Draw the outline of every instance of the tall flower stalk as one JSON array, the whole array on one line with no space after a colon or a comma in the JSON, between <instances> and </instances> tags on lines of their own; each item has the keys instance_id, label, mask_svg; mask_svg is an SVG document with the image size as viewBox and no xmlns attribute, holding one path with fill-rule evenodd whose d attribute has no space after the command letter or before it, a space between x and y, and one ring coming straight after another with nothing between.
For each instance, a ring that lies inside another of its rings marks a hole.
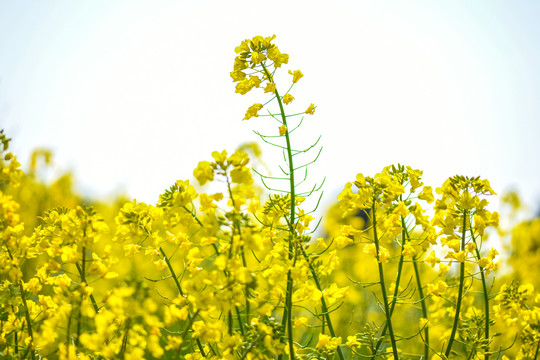
<instances>
[{"instance_id":1,"label":"tall flower stalk","mask_svg":"<svg viewBox=\"0 0 540 360\"><path fill-rule=\"evenodd\" d=\"M295 98L289 92L303 75L299 70L289 72L293 77L291 86L282 97L279 92L274 77L276 70L288 62L288 55L280 52L276 45L271 43L275 36L265 38L257 36L250 40L245 40L236 50L238 55L235 60L234 71L230 74L234 81L238 83L236 87L236 92L243 94L266 83L263 92L272 94L273 98L269 102L276 99L279 110L277 114L267 111L269 116L280 122L278 129L280 137L284 137L286 145L280 145L267 140L275 136L264 135L257 133L264 141L283 150L288 169L283 171L286 177L280 179L288 182L287 190L281 190L288 194L289 204L289 210L288 215L284 217L288 234L288 258L290 267L287 273L285 302L282 315L282 324L287 334L288 352L291 359L295 359L295 353L293 327L293 303L292 299L294 286L291 270L297 264L298 256L302 256L308 264L313 280L318 291L323 294L323 287L316 271L310 261L309 254L303 249L308 240L302 236L303 230L299 228L303 215L297 215L298 210L297 206L298 196L310 195L317 190L317 186L305 193L299 194L297 189L298 185L295 179L295 173L299 168L306 167L317 159L318 155L311 162L295 167L294 156L306 152L317 144L318 140L311 146L301 151L293 149L287 117L301 115L300 114L286 115L285 106L291 103ZM328 327L332 337L337 337L335 332L324 296L320 295L324 322ZM246 113L245 120L258 116L264 105L259 103L250 107ZM312 103L303 114L313 114L316 108ZM344 356L341 348L337 346L338 357L343 360ZM265 180L274 178L260 174L262 182L266 185Z\"/></svg>"}]
</instances>

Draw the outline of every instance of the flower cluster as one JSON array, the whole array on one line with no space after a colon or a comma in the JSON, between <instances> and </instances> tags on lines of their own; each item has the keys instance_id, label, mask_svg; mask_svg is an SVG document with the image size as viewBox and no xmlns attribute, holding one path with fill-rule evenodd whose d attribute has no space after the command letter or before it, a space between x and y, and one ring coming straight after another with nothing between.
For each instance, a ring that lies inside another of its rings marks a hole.
<instances>
[{"instance_id":1,"label":"flower cluster","mask_svg":"<svg viewBox=\"0 0 540 360\"><path fill-rule=\"evenodd\" d=\"M282 97L278 91L275 73L290 60L272 42L275 37L255 37L240 44L231 75L241 95L262 86L270 101L249 107L245 119L256 117L265 106L269 117L279 122L279 135L257 135L283 153L284 164L279 165L280 176L266 175L253 168L248 145L233 152L215 151L192 171L195 181L177 180L151 204L120 198L110 205L97 202L87 205L74 191L68 174L49 184L42 183L36 170L41 158L50 165L52 153L42 149L34 153L28 172L22 172L15 156L7 151L10 140L0 131L0 353L2 359L98 360L109 359L265 360L276 359L445 359L461 357L471 359L536 359L540 348L540 295L535 291L540 227L538 219L518 224L512 234L510 260L516 271L500 279L500 255L489 235L499 222L499 213L490 210L488 199L495 194L488 181L477 177L453 176L437 189L422 183L423 171L399 164L386 167L373 176L359 175L346 185L328 214L324 235L309 204L321 187L308 183L307 167L318 159L310 154L319 141L304 149L294 148L291 133L300 127L304 115L314 113L315 106L294 115L285 111L295 98L287 91ZM304 76L299 70L290 71L293 86ZM514 195L511 204L520 204Z\"/></svg>"},{"instance_id":2,"label":"flower cluster","mask_svg":"<svg viewBox=\"0 0 540 360\"><path fill-rule=\"evenodd\" d=\"M255 36L254 38L244 40L234 51L239 55L235 58L233 70L230 74L233 81L237 83L235 91L243 95L255 88L264 87L264 92L274 94L281 105L283 103L288 106L295 98L289 93L290 89L286 92L284 96L280 96L274 78L276 70L289 61L289 55L281 53L277 46L271 42L277 37L274 35L270 37ZM249 120L250 118L259 116L259 112L264 106L260 103L256 103L249 107L243 120ZM292 83L295 84L304 76L300 70L289 70L288 74L292 75ZM311 104L303 113L313 115L315 110L315 105ZM283 123L279 130L281 136L285 135L287 127L286 123Z\"/></svg>"}]
</instances>

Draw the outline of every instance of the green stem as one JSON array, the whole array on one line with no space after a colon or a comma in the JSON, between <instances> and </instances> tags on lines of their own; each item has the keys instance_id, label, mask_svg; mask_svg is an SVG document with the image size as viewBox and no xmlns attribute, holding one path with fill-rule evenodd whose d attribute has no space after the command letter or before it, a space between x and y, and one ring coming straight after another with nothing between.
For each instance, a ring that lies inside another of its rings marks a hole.
<instances>
[{"instance_id":1,"label":"green stem","mask_svg":"<svg viewBox=\"0 0 540 360\"><path fill-rule=\"evenodd\" d=\"M238 321L239 327L239 328L241 335L245 335L243 324L243 323L240 310L238 306L235 306L235 309Z\"/></svg>"},{"instance_id":2,"label":"green stem","mask_svg":"<svg viewBox=\"0 0 540 360\"><path fill-rule=\"evenodd\" d=\"M482 284L483 288L483 293L485 313L485 335L487 350L484 355L484 360L489 360L489 324L490 320L489 297L485 275L485 271L483 267L479 266L481 277ZM472 238L476 248L476 256L479 261L481 257L476 240L473 233Z\"/></svg>"},{"instance_id":3,"label":"green stem","mask_svg":"<svg viewBox=\"0 0 540 360\"><path fill-rule=\"evenodd\" d=\"M308 256L303 246L299 246L303 256L307 262L314 281L318 290L322 293L323 291L322 287L319 280L318 276L312 264L309 260ZM335 333L325 299L323 294L321 297L322 311L326 320L326 324L329 330L332 337L336 337ZM337 346L337 352L340 360L344 360L344 356L342 350L340 346Z\"/></svg>"},{"instance_id":4,"label":"green stem","mask_svg":"<svg viewBox=\"0 0 540 360\"><path fill-rule=\"evenodd\" d=\"M124 359L125 357L125 352L127 348L128 338L129 333L131 324L131 319L129 316L126 320L125 327L125 331L124 335L122 339L122 343L119 355L121 359Z\"/></svg>"},{"instance_id":5,"label":"green stem","mask_svg":"<svg viewBox=\"0 0 540 360\"><path fill-rule=\"evenodd\" d=\"M31 345L30 345L32 348L30 352L32 360L36 360L35 351L33 348L34 344L34 338L33 331L31 323L31 319L27 303L25 298L24 293L23 287L21 282L19 282L19 289L20 287L22 301L25 309L25 314L27 325L27 330L29 335L31 339Z\"/></svg>"},{"instance_id":6,"label":"green stem","mask_svg":"<svg viewBox=\"0 0 540 360\"><path fill-rule=\"evenodd\" d=\"M240 224L234 216L233 219L233 230L229 252L228 259L232 258L233 252L233 242L236 231L240 237L240 240L242 240L242 233ZM236 203L233 196L231 184L230 180L227 174L225 174L228 191L230 199L236 212ZM246 297L246 303L245 307L246 311L246 322L249 322L250 305L249 304L249 290L247 285L244 290ZM242 335L244 335L243 323L239 308L236 305L235 308L240 330ZM242 244L239 249L243 266L246 267L247 265L244 254L244 248ZM229 313L229 318L230 324L232 324L232 315ZM232 326L233 325L229 325L229 330L232 335ZM228 277L228 273L224 272L226 277Z\"/></svg>"},{"instance_id":7,"label":"green stem","mask_svg":"<svg viewBox=\"0 0 540 360\"><path fill-rule=\"evenodd\" d=\"M294 171L292 149L290 140L289 131L287 130L285 134L286 143L289 168L290 192L291 205L289 227L290 236L289 237L289 260L292 260L294 251L293 250L295 230L295 188ZM286 316L288 325L286 331L288 331L289 351L290 359L294 359L293 329L292 324L292 296L293 282L290 269L287 275L287 283L286 304L284 308L283 316ZM277 89L274 92L278 102L283 125L287 128L287 122L282 100ZM271 74L268 71L264 64L261 64L268 80L273 82Z\"/></svg>"},{"instance_id":8,"label":"green stem","mask_svg":"<svg viewBox=\"0 0 540 360\"><path fill-rule=\"evenodd\" d=\"M419 296L421 304L423 318L428 319L428 313L427 309L426 298L424 297L423 288L421 280L420 273L418 267L417 258L413 258L413 266L415 274ZM429 327L427 324L424 329L424 337L425 335L424 344L424 359L428 360L430 348L429 343ZM402 223L405 233L407 239L410 239L410 236L406 227L405 228L404 220L402 217Z\"/></svg>"},{"instance_id":9,"label":"green stem","mask_svg":"<svg viewBox=\"0 0 540 360\"><path fill-rule=\"evenodd\" d=\"M465 268L465 261L460 263L460 279L456 309L453 326L452 329L447 348L444 355L448 358L451 352L451 350L456 334L459 321L459 316L461 308L462 299L464 286ZM463 224L461 244L461 251L465 251L465 239L467 219L467 211L465 210L463 214Z\"/></svg>"},{"instance_id":10,"label":"green stem","mask_svg":"<svg viewBox=\"0 0 540 360\"><path fill-rule=\"evenodd\" d=\"M403 246L405 245L407 237L405 236L406 232L405 223L403 217L401 217L402 227L402 243L400 257L398 265L395 287L391 304L390 309L390 317L392 316L397 300L399 290L399 286L401 278L403 265L404 261L403 250ZM384 337L388 328L387 322L385 322L383 329L381 333L381 336L377 343L375 347L375 354L377 354Z\"/></svg>"},{"instance_id":11,"label":"green stem","mask_svg":"<svg viewBox=\"0 0 540 360\"><path fill-rule=\"evenodd\" d=\"M82 320L82 306L84 293L83 295L84 288L80 295L79 307L77 315L77 335L75 343L75 345L79 346L79 340L81 332ZM81 284L87 285L86 278L86 250L85 246L82 246L82 262L81 266L82 270L81 275Z\"/></svg>"},{"instance_id":12,"label":"green stem","mask_svg":"<svg viewBox=\"0 0 540 360\"><path fill-rule=\"evenodd\" d=\"M289 292L290 294L288 298L288 303L287 307L289 308L287 319L288 327L288 342L289 346L290 360L295 359L294 350L293 328L292 323L292 314L293 308L292 310L293 305L292 300L292 292L293 284L292 273L290 277L290 281Z\"/></svg>"},{"instance_id":13,"label":"green stem","mask_svg":"<svg viewBox=\"0 0 540 360\"><path fill-rule=\"evenodd\" d=\"M392 347L393 356L395 360L399 359L397 350L397 346L391 320L391 314L388 302L388 299L386 291L384 275L384 271L382 263L379 257L379 241L377 233L376 208L375 210L375 199L373 199L372 207L372 211L374 239L376 250L376 257L378 265L379 276L385 312L386 319L386 323L388 326L388 330Z\"/></svg>"},{"instance_id":14,"label":"green stem","mask_svg":"<svg viewBox=\"0 0 540 360\"><path fill-rule=\"evenodd\" d=\"M17 331L14 331L14 353L17 354L18 354L18 338ZM13 305L11 305L11 309L13 313L15 313L15 309ZM9 355L9 352L8 353Z\"/></svg>"},{"instance_id":15,"label":"green stem","mask_svg":"<svg viewBox=\"0 0 540 360\"><path fill-rule=\"evenodd\" d=\"M21 299L24 307L25 315L27 326L27 330L28 334L31 339L31 343L30 346L32 347L30 351L31 356L32 360L36 360L35 351L33 348L34 344L34 338L30 315L29 310L25 296L22 280L19 280L18 286L19 286L20 291L21 295ZM15 260L14 259L13 255L11 253L10 249L6 246L7 251L11 261Z\"/></svg>"},{"instance_id":16,"label":"green stem","mask_svg":"<svg viewBox=\"0 0 540 360\"><path fill-rule=\"evenodd\" d=\"M193 313L193 315L188 319L188 323L182 335L182 344L184 344L189 330L194 322L195 319L198 315L199 314L199 310L198 310ZM199 340L197 343L200 351L203 356L206 357L206 355L204 352L204 348L203 350L202 345Z\"/></svg>"},{"instance_id":17,"label":"green stem","mask_svg":"<svg viewBox=\"0 0 540 360\"><path fill-rule=\"evenodd\" d=\"M481 268L481 277L483 289L483 293L485 309L485 317L486 315L485 324L485 334L486 344L487 348L484 355L484 360L489 360L489 335L490 337L489 330L489 324L490 320L489 311L489 300L487 286L485 277L484 270L485 269Z\"/></svg>"},{"instance_id":18,"label":"green stem","mask_svg":"<svg viewBox=\"0 0 540 360\"><path fill-rule=\"evenodd\" d=\"M170 272L172 277L181 296L184 296L184 294L180 284L177 276L174 270L170 261L166 255L162 247L159 248L159 249L164 258L164 260Z\"/></svg>"},{"instance_id":19,"label":"green stem","mask_svg":"<svg viewBox=\"0 0 540 360\"><path fill-rule=\"evenodd\" d=\"M177 276L171 264L162 247L159 248L159 249L164 258L164 260L166 263L173 279L180 294L180 295L184 297L184 294ZM202 343L201 345L200 339L196 339L197 344L200 350L202 355L206 358L208 356L204 353ZM193 316L192 314L190 318Z\"/></svg>"},{"instance_id":20,"label":"green stem","mask_svg":"<svg viewBox=\"0 0 540 360\"><path fill-rule=\"evenodd\" d=\"M250 304L249 299L250 295L249 288L246 284L245 290L246 298L245 313L246 311L246 323L249 323L250 321ZM247 263L245 257L244 251L244 247L241 248L241 252L242 262L244 267L247 267Z\"/></svg>"},{"instance_id":21,"label":"green stem","mask_svg":"<svg viewBox=\"0 0 540 360\"><path fill-rule=\"evenodd\" d=\"M93 294L90 294L90 299L93 307L96 313L99 312L99 308ZM79 264L76 264L77 269L81 277L81 280L86 283L86 279L84 274L83 273L82 269Z\"/></svg>"},{"instance_id":22,"label":"green stem","mask_svg":"<svg viewBox=\"0 0 540 360\"><path fill-rule=\"evenodd\" d=\"M73 309L69 312L68 323L67 321L66 332L66 348L68 348L71 343L71 328L73 313L74 309Z\"/></svg>"},{"instance_id":23,"label":"green stem","mask_svg":"<svg viewBox=\"0 0 540 360\"><path fill-rule=\"evenodd\" d=\"M193 211L189 210L185 205L181 207L188 212L197 223L202 227L204 227L203 223L200 221Z\"/></svg>"},{"instance_id":24,"label":"green stem","mask_svg":"<svg viewBox=\"0 0 540 360\"><path fill-rule=\"evenodd\" d=\"M423 292L422 284L419 271L418 266L416 259L413 259L413 263L419 296L421 300L422 314L423 318L428 319L427 305L425 299ZM429 342L429 325L426 325L424 331L424 359L429 359L429 353L430 349Z\"/></svg>"}]
</instances>

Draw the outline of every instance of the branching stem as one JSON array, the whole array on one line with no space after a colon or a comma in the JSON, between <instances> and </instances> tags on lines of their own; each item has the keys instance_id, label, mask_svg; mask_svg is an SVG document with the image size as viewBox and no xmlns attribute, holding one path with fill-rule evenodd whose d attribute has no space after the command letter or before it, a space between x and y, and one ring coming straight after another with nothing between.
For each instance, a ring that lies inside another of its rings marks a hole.
<instances>
[{"instance_id":1,"label":"branching stem","mask_svg":"<svg viewBox=\"0 0 540 360\"><path fill-rule=\"evenodd\" d=\"M447 347L444 355L448 358L450 354L457 330L459 322L459 317L461 308L463 292L464 288L465 268L465 261L460 263L460 269L459 280L460 278L458 293L455 316L454 317L454 321L451 333ZM468 212L464 209L463 216L463 223L461 243L461 251L465 251L465 238Z\"/></svg>"},{"instance_id":2,"label":"branching stem","mask_svg":"<svg viewBox=\"0 0 540 360\"><path fill-rule=\"evenodd\" d=\"M386 291L383 266L379 254L379 239L377 233L377 228L376 211L375 207L376 199L373 199L372 206L372 221L373 225L374 239L376 250L376 257L378 265L379 276L381 289L383 300L384 310L386 318L386 323L388 328L394 359L399 359L397 349L397 345L392 324L391 317L391 313L390 308L388 302L388 297Z\"/></svg>"}]
</instances>

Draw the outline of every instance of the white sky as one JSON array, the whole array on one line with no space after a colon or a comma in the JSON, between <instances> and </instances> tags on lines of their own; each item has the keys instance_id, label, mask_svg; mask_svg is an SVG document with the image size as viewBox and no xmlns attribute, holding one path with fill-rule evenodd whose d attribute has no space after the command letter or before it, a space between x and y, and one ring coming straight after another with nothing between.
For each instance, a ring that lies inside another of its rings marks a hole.
<instances>
[{"instance_id":1,"label":"white sky","mask_svg":"<svg viewBox=\"0 0 540 360\"><path fill-rule=\"evenodd\" d=\"M269 119L263 117L242 122L246 106L266 100L261 91L242 96L236 93L230 76L236 47L244 38L277 34L276 44L290 56L289 69L300 69L305 75L293 90L296 108L303 110L312 102L318 106L315 116L306 118L302 142L323 134L324 153L310 172L315 181L327 175L325 202L330 202L345 184L361 172L369 176L387 165L398 162L424 170L425 183L437 187L449 176L460 174L487 177L497 192L516 187L535 209L540 201L540 103L537 99L540 92L540 2L536 1L235 1L26 1L0 0L0 124L13 139L12 148L25 166L34 147L46 147L54 150L57 169L73 170L81 190L94 196L106 196L122 191L142 201L154 203L160 193L177 179L192 178L192 169L215 150L233 150L239 143L258 140L251 131ZM264 147L267 162L272 162L271 149Z\"/></svg>"}]
</instances>

